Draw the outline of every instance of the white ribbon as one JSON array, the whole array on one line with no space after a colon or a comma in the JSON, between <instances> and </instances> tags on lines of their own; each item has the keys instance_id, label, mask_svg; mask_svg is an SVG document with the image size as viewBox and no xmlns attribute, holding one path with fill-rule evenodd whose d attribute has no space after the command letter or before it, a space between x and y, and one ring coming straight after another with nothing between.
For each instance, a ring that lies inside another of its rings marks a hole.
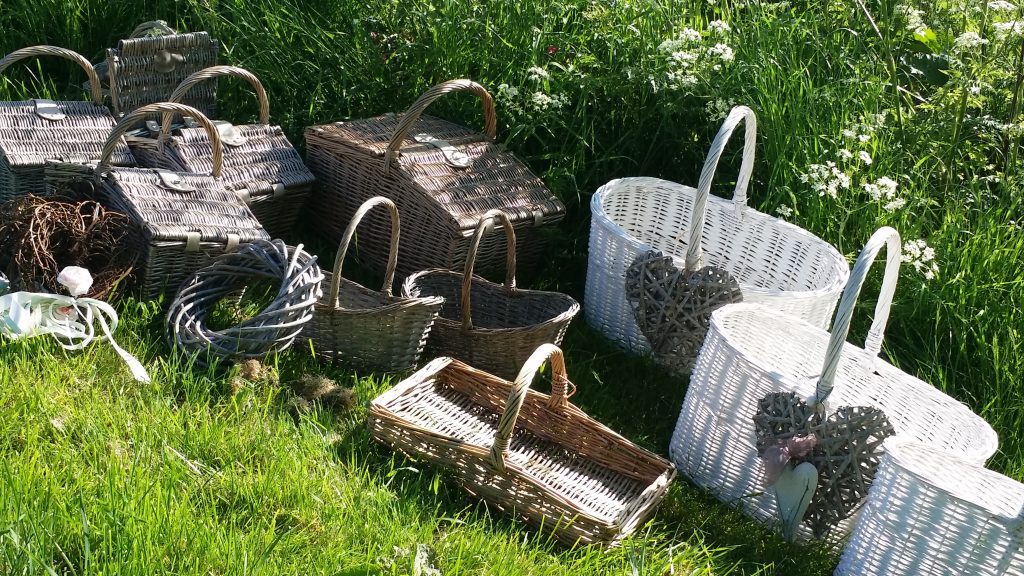
<instances>
[{"instance_id":1,"label":"white ribbon","mask_svg":"<svg viewBox=\"0 0 1024 576\"><path fill-rule=\"evenodd\" d=\"M50 333L65 350L81 350L96 339L107 340L128 366L136 380L149 383L150 377L141 363L116 343L112 335L119 322L116 311L107 303L91 298L77 298L61 295L24 292L16 292L0 296L0 334L13 340ZM99 323L101 334L97 335L95 323Z\"/></svg>"}]
</instances>

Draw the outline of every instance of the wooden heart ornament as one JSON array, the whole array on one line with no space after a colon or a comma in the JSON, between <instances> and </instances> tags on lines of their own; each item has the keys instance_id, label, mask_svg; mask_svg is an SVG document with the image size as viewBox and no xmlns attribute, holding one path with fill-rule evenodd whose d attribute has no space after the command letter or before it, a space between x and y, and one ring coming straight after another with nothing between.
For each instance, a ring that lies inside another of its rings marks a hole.
<instances>
[{"instance_id":1,"label":"wooden heart ornament","mask_svg":"<svg viewBox=\"0 0 1024 576\"><path fill-rule=\"evenodd\" d=\"M826 418L792 392L769 394L760 400L754 420L758 454L765 459L769 485L783 478L781 473L806 463L812 463L817 471L817 485L804 514L794 519L787 536L795 535L795 525L804 522L819 539L827 535L838 523L854 514L862 503L878 468L882 442L896 433L885 414L877 408L860 406L842 407ZM791 489L787 485L781 492Z\"/></svg>"},{"instance_id":2,"label":"wooden heart ornament","mask_svg":"<svg viewBox=\"0 0 1024 576\"><path fill-rule=\"evenodd\" d=\"M690 371L707 333L712 312L727 304L742 301L739 283L728 271L712 266L706 266L694 271L680 270L674 265L672 257L656 251L649 251L638 256L625 271L625 292L641 332L648 340L656 360L674 372L686 374Z\"/></svg>"}]
</instances>

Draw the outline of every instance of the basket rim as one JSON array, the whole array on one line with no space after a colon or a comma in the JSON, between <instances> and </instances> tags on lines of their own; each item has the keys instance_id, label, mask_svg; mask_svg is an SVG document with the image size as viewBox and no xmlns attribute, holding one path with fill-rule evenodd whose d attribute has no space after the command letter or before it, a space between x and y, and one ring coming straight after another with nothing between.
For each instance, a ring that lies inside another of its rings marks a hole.
<instances>
[{"instance_id":1,"label":"basket rim","mask_svg":"<svg viewBox=\"0 0 1024 576\"><path fill-rule=\"evenodd\" d=\"M831 282L825 286L814 290L791 290L771 289L741 282L742 292L767 297L783 297L790 299L816 298L841 293L848 281L850 274L849 262L834 246L811 232L796 225L746 206L743 210L744 217L759 219L781 228L794 235L803 237L807 241L823 246L830 254L835 274ZM607 214L604 208L604 199L629 183L648 183L677 188L680 194L696 195L697 189L690 186L663 179L652 177L641 176L614 179L599 187L592 195L590 205L593 222L619 237L638 251L643 252L654 249L627 232ZM708 205L735 209L733 201L713 195L708 196ZM675 262L681 266L686 256L671 254ZM712 226L709 218L708 226Z\"/></svg>"},{"instance_id":2,"label":"basket rim","mask_svg":"<svg viewBox=\"0 0 1024 576\"><path fill-rule=\"evenodd\" d=\"M576 316L581 308L578 302L570 296L563 293L550 291L518 288L509 289L502 284L492 282L474 273L471 280L474 285L483 283L502 290L522 294L543 296L559 301L567 306L562 312L546 320L524 326L500 328L482 328L474 324L468 332L484 334L495 333L505 333L534 330L534 329L567 322ZM463 273L443 268L436 268L418 271L406 277L402 284L401 295L410 298L411 290L420 279L431 276L452 277L460 287L463 279ZM440 315L434 321L449 327L462 327L462 320L453 320Z\"/></svg>"},{"instance_id":3,"label":"basket rim","mask_svg":"<svg viewBox=\"0 0 1024 576\"><path fill-rule=\"evenodd\" d=\"M1017 487L1021 499L1024 500L1024 484L1010 477L984 467L972 463L955 454L918 442L893 437L885 440L884 445L885 451L902 473L909 474L921 482L928 485L930 489L940 492L951 498L985 510L991 517L1004 522L1013 522L1024 519L1024 507L1017 516L1005 514L1001 511L996 511L997 506L991 501L981 503L982 499L968 497L961 491L954 490L933 481L934 475L923 470L921 464L910 457L909 453L917 452L931 459L939 460L945 469L956 468L953 472L957 474L972 474L976 478L992 479L1001 484Z\"/></svg>"},{"instance_id":4,"label":"basket rim","mask_svg":"<svg viewBox=\"0 0 1024 576\"><path fill-rule=\"evenodd\" d=\"M660 499L653 499L643 506L631 511L630 504L641 501L652 494L665 493L678 472L673 462L635 443L589 415L570 401L565 408L574 412L576 416L589 420L604 437L625 443L658 465L660 472L652 482L642 483L644 489L610 519L600 518L581 510L561 493L556 491L540 478L530 473L514 462L505 462L505 469L514 472L517 477L524 479L551 496L576 509L576 518L583 518L593 524L601 525L618 533L653 509ZM421 386L426 386L427 382L445 370L482 373L486 377L501 381L511 387L512 382L479 370L460 360L450 357L438 357L405 378L393 387L370 401L368 417L372 418L383 415L406 424L411 424L390 409L390 404L406 393ZM491 448L460 441L457 448L486 460L491 452ZM454 437L412 424L421 431L444 441L451 441ZM537 397L539 401L548 401L550 395L531 388L527 391L527 395Z\"/></svg>"},{"instance_id":5,"label":"basket rim","mask_svg":"<svg viewBox=\"0 0 1024 576\"><path fill-rule=\"evenodd\" d=\"M444 304L445 298L440 296L416 297L408 296L403 292L399 294L391 294L389 303L383 306L370 308L350 308L334 305L327 301L331 295L326 290L315 305L322 310L327 310L333 313L346 313L352 315L368 315L368 314L389 312L397 309L420 305L428 307ZM363 290L381 296L385 296L382 291L368 288L357 282L342 276L342 282L354 285ZM324 283L330 283L333 273L329 271L323 271Z\"/></svg>"},{"instance_id":6,"label":"basket rim","mask_svg":"<svg viewBox=\"0 0 1024 576\"><path fill-rule=\"evenodd\" d=\"M781 325L787 325L787 335L793 334L792 330L802 330L804 334L819 338L827 344L831 333L800 319L760 304L750 303L738 303L727 305L714 311L711 317L709 332L714 331L736 354L765 375L780 383L796 384L802 381L798 376L782 372L761 358L748 353L736 339L732 331L725 326L724 322L727 317L745 315L749 318L763 321L764 325L777 327ZM862 360L869 361L875 370L886 373L879 375L885 378L899 374L901 385L913 388L916 393L943 401L952 410L958 411L962 422L971 422L979 442L972 455L983 456L983 460L990 458L998 449L998 435L986 420L972 411L967 405L917 377L893 365L880 356L869 355L864 349L845 341L842 349L845 356L858 356ZM836 385L843 381L837 373Z\"/></svg>"}]
</instances>

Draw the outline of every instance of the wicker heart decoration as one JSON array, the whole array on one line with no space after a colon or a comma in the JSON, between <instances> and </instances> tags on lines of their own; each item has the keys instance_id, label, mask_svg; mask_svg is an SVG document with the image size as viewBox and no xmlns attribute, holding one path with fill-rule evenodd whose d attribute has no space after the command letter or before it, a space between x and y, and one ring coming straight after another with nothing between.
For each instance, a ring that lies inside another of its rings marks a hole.
<instances>
[{"instance_id":1,"label":"wicker heart decoration","mask_svg":"<svg viewBox=\"0 0 1024 576\"><path fill-rule=\"evenodd\" d=\"M686 374L690 371L706 335L712 312L725 305L743 300L739 284L729 272L713 266L706 266L694 271L680 270L674 265L672 257L656 251L649 251L638 256L625 272L625 291L640 330L649 342L656 360L674 372Z\"/></svg>"},{"instance_id":2,"label":"wicker heart decoration","mask_svg":"<svg viewBox=\"0 0 1024 576\"><path fill-rule=\"evenodd\" d=\"M818 471L817 489L803 518L796 518L811 528L816 537L821 538L841 521L851 516L862 503L879 464L882 442L896 432L882 410L865 406L842 407L827 418L823 418L815 409L791 392L770 394L761 399L754 420L758 452L766 461L766 469L772 474L780 450L793 466L810 461ZM806 444L799 444L802 438L814 439ZM801 453L798 448L808 448Z\"/></svg>"}]
</instances>

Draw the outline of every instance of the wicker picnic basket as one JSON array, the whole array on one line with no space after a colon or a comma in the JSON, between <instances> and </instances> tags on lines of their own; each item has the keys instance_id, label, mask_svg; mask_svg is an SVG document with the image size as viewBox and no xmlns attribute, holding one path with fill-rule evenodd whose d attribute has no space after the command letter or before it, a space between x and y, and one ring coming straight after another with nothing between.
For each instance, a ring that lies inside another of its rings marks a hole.
<instances>
[{"instance_id":1,"label":"wicker picnic basket","mask_svg":"<svg viewBox=\"0 0 1024 576\"><path fill-rule=\"evenodd\" d=\"M417 365L432 325L443 303L443 297L414 298L393 296L392 288L398 254L400 223L398 209L392 201L382 197L376 197L365 202L357 211L345 232L336 256L333 273L325 273L325 281L330 283L330 289L317 303L314 316L303 334L312 341L314 353L321 359L333 363L344 363L368 369L379 369L388 372L402 372L413 368ZM391 221L390 258L381 291L374 291L342 276L342 267L351 241L363 217L376 206L387 207Z\"/></svg>"},{"instance_id":2,"label":"wicker picnic basket","mask_svg":"<svg viewBox=\"0 0 1024 576\"><path fill-rule=\"evenodd\" d=\"M978 576L1024 576L1024 484L926 445L890 440L858 524L846 546L835 576L888 576L893 575L944 576L956 574Z\"/></svg>"},{"instance_id":3,"label":"wicker picnic basket","mask_svg":"<svg viewBox=\"0 0 1024 576\"><path fill-rule=\"evenodd\" d=\"M120 117L142 106L165 101L178 85L188 76L200 70L216 65L219 51L219 43L206 32L178 33L163 21L151 21L140 24L127 39L119 40L117 47L106 50L105 71L109 85L110 97L115 114ZM216 96L216 83L206 83L199 89L191 92L183 102L209 116L215 116Z\"/></svg>"},{"instance_id":4,"label":"wicker picnic basket","mask_svg":"<svg viewBox=\"0 0 1024 576\"><path fill-rule=\"evenodd\" d=\"M269 124L269 104L266 92L257 77L243 69L231 66L215 66L192 74L181 83L167 99L171 102L185 102L187 95L210 80L227 75L245 80L252 86L259 104L259 119L257 124L235 125L222 121L213 121L219 130L224 148L222 182L227 189L236 193L243 199L266 230L274 239L287 236L312 189L314 177L280 127ZM172 130L173 115L167 113L160 125L151 124L153 131L149 137L135 137L128 140L137 159L145 166L192 173L209 173L212 166L212 153L210 142L203 129L191 121Z\"/></svg>"},{"instance_id":5,"label":"wicker picnic basket","mask_svg":"<svg viewBox=\"0 0 1024 576\"><path fill-rule=\"evenodd\" d=\"M452 80L435 86L422 95L403 115L390 114L373 118L310 127L306 131L307 159L322 188L311 200L313 223L326 237L337 240L343 232L342 223L349 221L362 202L380 194L393 200L404 216L403 235L405 250L400 254L397 271L400 276L431 267L457 269L465 260L472 231L484 213L493 208L502 208L517 229L519 240L519 261L525 266L536 264L542 255L543 243L539 227L557 222L564 216L565 207L521 161L495 143L496 119L492 97L481 85L468 80ZM485 117L484 134L422 113L437 98L454 91L468 91L482 99ZM367 263L382 271L388 259L388 234L386 228L371 228L363 235L371 240L364 251ZM494 236L480 246L478 268L483 275L500 269L505 251L502 237Z\"/></svg>"},{"instance_id":6,"label":"wicker picnic basket","mask_svg":"<svg viewBox=\"0 0 1024 576\"><path fill-rule=\"evenodd\" d=\"M84 69L89 79L92 102L37 100L0 102L0 202L30 194L45 195L44 168L46 161L86 162L98 160L103 145L115 124L113 117L103 104L100 82L88 59L72 51L54 46L32 46L12 52L0 60L0 72L23 59L45 56L56 56L73 61ZM120 142L112 154L111 162L116 165L132 165L134 161L128 148Z\"/></svg>"},{"instance_id":7,"label":"wicker picnic basket","mask_svg":"<svg viewBox=\"0 0 1024 576\"><path fill-rule=\"evenodd\" d=\"M143 229L143 243L138 248L144 255L144 263L136 275L146 296L155 297L165 289L175 290L186 277L219 255L231 250L239 244L270 238L240 198L224 188L219 179L222 167L222 157L219 133L211 121L194 108L177 103L159 103L141 107L122 119L109 136L97 165L58 163L47 164L47 177L55 188L89 183L96 197L108 207L126 214ZM192 116L205 128L212 142L212 175L184 173L158 169L110 167L108 162L111 154L125 135L148 117L168 111Z\"/></svg>"},{"instance_id":8,"label":"wicker picnic basket","mask_svg":"<svg viewBox=\"0 0 1024 576\"><path fill-rule=\"evenodd\" d=\"M450 358L437 358L371 402L367 420L374 438L411 457L418 458L453 469L469 492L551 534L566 544L603 542L612 545L644 524L664 497L675 472L671 463L639 447L585 414L567 400L571 393L561 349L546 343L532 354L514 381L510 382ZM529 389L537 369L550 359L553 392L548 395Z\"/></svg>"},{"instance_id":9,"label":"wicker picnic basket","mask_svg":"<svg viewBox=\"0 0 1024 576\"><path fill-rule=\"evenodd\" d=\"M776 501L770 490L765 491L764 470L755 441L755 416L761 399L774 392L792 392L820 414L835 414L844 407L864 406L881 409L899 438L923 442L957 454L975 463L984 463L997 449L998 439L992 427L963 404L878 357L898 277L901 257L899 235L893 228L883 227L870 238L857 260L849 283L843 293L831 334L801 319L760 305L732 304L713 312L711 326L695 367L668 451L681 472L699 486L706 488L726 503L742 506L745 512L762 522L777 517ZM872 263L884 246L887 253L885 272L873 320L863 349L845 342L859 294ZM856 519L848 518L828 534L834 540L848 533ZM805 526L796 537L811 536Z\"/></svg>"},{"instance_id":10,"label":"wicker picnic basket","mask_svg":"<svg viewBox=\"0 0 1024 576\"><path fill-rule=\"evenodd\" d=\"M402 292L405 297L424 297L441 296L445 300L427 343L428 355L451 356L502 378L512 378L537 347L545 343L560 344L570 322L580 309L578 303L569 296L555 292L517 289L516 284L516 234L511 220L499 209L486 212L477 224L462 273L444 269L424 270L408 276L403 284ZM495 218L501 222L506 238L506 279L504 285L493 283L474 274L478 251L486 231L493 228Z\"/></svg>"},{"instance_id":11,"label":"wicker picnic basket","mask_svg":"<svg viewBox=\"0 0 1024 576\"><path fill-rule=\"evenodd\" d=\"M616 179L599 188L591 200L592 220L584 306L587 322L619 346L637 353L650 353L650 343L641 331L624 291L625 272L639 255L654 249L676 258L680 268L693 271L706 263L728 271L739 282L743 301L762 304L787 313L819 327L826 327L849 273L848 263L834 247L804 229L747 207L747 188L753 169L757 119L750 109L741 105L732 110L713 141L702 170L697 188L650 177ZM735 127L745 121L745 137L741 167L731 202L709 194L720 157Z\"/></svg>"}]
</instances>

